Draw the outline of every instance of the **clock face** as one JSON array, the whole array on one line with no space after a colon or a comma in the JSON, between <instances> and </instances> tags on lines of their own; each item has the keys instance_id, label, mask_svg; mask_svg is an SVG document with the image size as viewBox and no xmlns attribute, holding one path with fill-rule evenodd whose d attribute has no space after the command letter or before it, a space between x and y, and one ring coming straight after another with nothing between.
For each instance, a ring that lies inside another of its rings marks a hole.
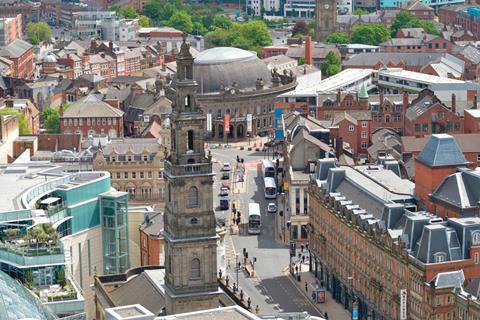
<instances>
[{"instance_id":1,"label":"clock face","mask_svg":"<svg viewBox=\"0 0 480 320\"><path fill-rule=\"evenodd\" d=\"M324 7L325 9L329 9L329 4L325 4Z\"/></svg>"}]
</instances>

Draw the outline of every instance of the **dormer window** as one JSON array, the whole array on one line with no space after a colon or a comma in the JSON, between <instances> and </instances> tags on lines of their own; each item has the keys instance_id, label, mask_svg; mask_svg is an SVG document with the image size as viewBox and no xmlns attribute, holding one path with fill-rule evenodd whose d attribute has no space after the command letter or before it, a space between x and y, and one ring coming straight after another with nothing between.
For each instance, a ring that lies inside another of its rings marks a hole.
<instances>
[{"instance_id":1,"label":"dormer window","mask_svg":"<svg viewBox=\"0 0 480 320\"><path fill-rule=\"evenodd\" d=\"M446 253L440 252L439 253L435 253L434 256L435 263L441 263L446 261Z\"/></svg>"},{"instance_id":2,"label":"dormer window","mask_svg":"<svg viewBox=\"0 0 480 320\"><path fill-rule=\"evenodd\" d=\"M472 234L472 246L480 246L480 231L477 231Z\"/></svg>"},{"instance_id":3,"label":"dormer window","mask_svg":"<svg viewBox=\"0 0 480 320\"><path fill-rule=\"evenodd\" d=\"M146 161L144 162L148 161L148 155L144 155L143 157L143 161Z\"/></svg>"},{"instance_id":4,"label":"dormer window","mask_svg":"<svg viewBox=\"0 0 480 320\"><path fill-rule=\"evenodd\" d=\"M116 156L115 155L111 155L110 157L110 161L114 163L115 161L116 163Z\"/></svg>"}]
</instances>

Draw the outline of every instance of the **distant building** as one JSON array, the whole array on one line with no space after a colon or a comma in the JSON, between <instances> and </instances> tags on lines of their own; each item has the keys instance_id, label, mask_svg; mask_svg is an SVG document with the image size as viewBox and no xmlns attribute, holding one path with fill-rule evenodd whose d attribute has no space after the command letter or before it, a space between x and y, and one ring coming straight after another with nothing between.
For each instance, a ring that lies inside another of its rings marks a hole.
<instances>
[{"instance_id":1,"label":"distant building","mask_svg":"<svg viewBox=\"0 0 480 320\"><path fill-rule=\"evenodd\" d=\"M11 67L12 71L11 76L17 78L31 78L34 72L34 63L33 61L34 57L33 48L30 44L25 41L20 39L17 39L0 49L0 56L9 59L14 63Z\"/></svg>"},{"instance_id":2,"label":"distant building","mask_svg":"<svg viewBox=\"0 0 480 320\"><path fill-rule=\"evenodd\" d=\"M469 31L478 39L480 39L480 9L477 7L465 5L464 6L463 1L461 4L452 6L442 6L439 10L439 21L444 24L452 26L457 25L461 26L465 30Z\"/></svg>"},{"instance_id":3,"label":"distant building","mask_svg":"<svg viewBox=\"0 0 480 320\"><path fill-rule=\"evenodd\" d=\"M153 213L151 214L147 214L144 222L140 226L140 245L141 251L140 255L141 261L141 266L154 265L164 265L164 240L162 232L163 230L163 220L164 218L163 213Z\"/></svg>"},{"instance_id":4,"label":"distant building","mask_svg":"<svg viewBox=\"0 0 480 320\"><path fill-rule=\"evenodd\" d=\"M392 52L396 53L401 52L410 52L408 53L417 52L451 52L453 44L449 41L439 36L425 34L420 38L413 38L413 34L409 37L403 38L393 38L387 41L380 44L381 52Z\"/></svg>"},{"instance_id":5,"label":"distant building","mask_svg":"<svg viewBox=\"0 0 480 320\"><path fill-rule=\"evenodd\" d=\"M122 137L123 135L123 116L124 112L117 108L113 107L105 102L99 100L93 96L89 96L72 104L63 112L63 107L61 107L60 116L60 129L61 133L79 133L84 137L100 134L107 135L111 138Z\"/></svg>"},{"instance_id":6,"label":"distant building","mask_svg":"<svg viewBox=\"0 0 480 320\"><path fill-rule=\"evenodd\" d=\"M19 136L19 120L17 116L11 115L1 115L0 118L0 163L9 163L13 160L14 154L14 142Z\"/></svg>"},{"instance_id":7,"label":"distant building","mask_svg":"<svg viewBox=\"0 0 480 320\"><path fill-rule=\"evenodd\" d=\"M22 39L23 35L22 28L23 28L22 21L22 14L18 14L12 17L6 18L0 18L0 46L4 46L9 44L17 39Z\"/></svg>"},{"instance_id":8,"label":"distant building","mask_svg":"<svg viewBox=\"0 0 480 320\"><path fill-rule=\"evenodd\" d=\"M282 1L278 0L247 0L246 5L247 10L247 14L252 16L275 15L280 13L281 9L281 5Z\"/></svg>"},{"instance_id":9,"label":"distant building","mask_svg":"<svg viewBox=\"0 0 480 320\"><path fill-rule=\"evenodd\" d=\"M163 204L165 192L164 187L163 172L165 152L164 148L158 143L157 139L138 138L134 139L130 138L124 138L122 139L114 139L109 143L101 148L94 156L93 165L94 170L106 171L110 172L112 180L112 185L116 190L128 192L130 201L133 202L150 203Z\"/></svg>"},{"instance_id":10,"label":"distant building","mask_svg":"<svg viewBox=\"0 0 480 320\"><path fill-rule=\"evenodd\" d=\"M414 14L419 20L433 21L434 17L435 17L435 13L433 8L423 3L422 1L418 0L411 0L413 1L404 2L400 2L399 5L400 12L404 12Z\"/></svg>"},{"instance_id":11,"label":"distant building","mask_svg":"<svg viewBox=\"0 0 480 320\"><path fill-rule=\"evenodd\" d=\"M30 127L31 133L35 135L39 133L40 127L40 112L36 107L30 100L26 99L7 99L5 102L5 107L10 108L23 114L27 123L28 129Z\"/></svg>"},{"instance_id":12,"label":"distant building","mask_svg":"<svg viewBox=\"0 0 480 320\"><path fill-rule=\"evenodd\" d=\"M27 27L26 26L27 22L36 22L40 21L41 9L41 2L28 1L18 0L4 0L0 2L0 17L5 18L14 17L21 13L22 19L23 28Z\"/></svg>"},{"instance_id":13,"label":"distant building","mask_svg":"<svg viewBox=\"0 0 480 320\"><path fill-rule=\"evenodd\" d=\"M134 39L138 25L138 20L130 20L118 17L114 11L85 11L83 12L75 12L72 16L72 37L79 39L88 40L94 38L99 38L108 41L116 41L114 40L126 41Z\"/></svg>"},{"instance_id":14,"label":"distant building","mask_svg":"<svg viewBox=\"0 0 480 320\"><path fill-rule=\"evenodd\" d=\"M480 133L480 110L475 106L474 105L474 109L469 109L464 111L464 132L467 133Z\"/></svg>"}]
</instances>

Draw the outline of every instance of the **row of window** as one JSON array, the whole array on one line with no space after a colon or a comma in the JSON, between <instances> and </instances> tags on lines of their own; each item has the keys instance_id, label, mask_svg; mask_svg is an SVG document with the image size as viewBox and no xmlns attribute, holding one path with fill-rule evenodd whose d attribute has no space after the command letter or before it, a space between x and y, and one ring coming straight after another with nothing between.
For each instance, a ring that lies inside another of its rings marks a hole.
<instances>
[{"instance_id":1,"label":"row of window","mask_svg":"<svg viewBox=\"0 0 480 320\"><path fill-rule=\"evenodd\" d=\"M125 158L126 161L130 162L135 161L135 156L133 155L126 155ZM118 159L116 155L112 155L109 157L109 161L115 163ZM141 160L145 162L149 161L149 155L142 155L141 158Z\"/></svg>"},{"instance_id":2,"label":"row of window","mask_svg":"<svg viewBox=\"0 0 480 320\"><path fill-rule=\"evenodd\" d=\"M147 175L146 173L142 171L137 174L137 172L131 172L125 171L122 176L122 172L116 172L115 177L119 180L123 178L124 179L133 179L137 179L137 177L141 179L146 179L144 178L152 179L153 177L153 171L147 171ZM163 171L158 171L158 179L163 179ZM113 173L112 176L113 178Z\"/></svg>"},{"instance_id":3,"label":"row of window","mask_svg":"<svg viewBox=\"0 0 480 320\"><path fill-rule=\"evenodd\" d=\"M444 128L445 128L445 131L448 132L452 131L452 127L453 127L453 131L460 131L461 126L459 122L452 124L451 122L447 122L447 123ZM415 131L418 132L422 131L424 132L428 132L429 130L429 125L428 123L418 124L419 123L415 124ZM433 128L434 124L432 124L432 126ZM442 127L444 126L440 126L438 127ZM433 129L432 127L432 131L433 133Z\"/></svg>"},{"instance_id":4,"label":"row of window","mask_svg":"<svg viewBox=\"0 0 480 320\"><path fill-rule=\"evenodd\" d=\"M86 118L86 125L90 126L91 125L116 125L117 123L117 119L115 118ZM64 119L63 122L65 127L70 126L82 126L83 124L83 118L78 118L70 119Z\"/></svg>"}]
</instances>

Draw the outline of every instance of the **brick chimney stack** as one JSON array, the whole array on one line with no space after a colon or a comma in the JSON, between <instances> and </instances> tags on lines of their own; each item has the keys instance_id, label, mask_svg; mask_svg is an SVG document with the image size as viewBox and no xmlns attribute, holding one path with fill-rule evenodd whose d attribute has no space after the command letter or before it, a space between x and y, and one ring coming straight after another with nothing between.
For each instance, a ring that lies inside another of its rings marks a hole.
<instances>
[{"instance_id":1,"label":"brick chimney stack","mask_svg":"<svg viewBox=\"0 0 480 320\"><path fill-rule=\"evenodd\" d=\"M59 112L61 117L62 116L64 115L64 107L62 103L60 106Z\"/></svg>"},{"instance_id":2,"label":"brick chimney stack","mask_svg":"<svg viewBox=\"0 0 480 320\"><path fill-rule=\"evenodd\" d=\"M456 114L456 95L454 94L452 94L451 103L451 109L452 113Z\"/></svg>"},{"instance_id":3,"label":"brick chimney stack","mask_svg":"<svg viewBox=\"0 0 480 320\"><path fill-rule=\"evenodd\" d=\"M379 96L380 107L381 106L382 106L384 102L384 95L383 91L380 91Z\"/></svg>"},{"instance_id":4,"label":"brick chimney stack","mask_svg":"<svg viewBox=\"0 0 480 320\"><path fill-rule=\"evenodd\" d=\"M312 65L313 63L313 59L312 54L313 56L312 40L310 36L307 36L305 40L305 64Z\"/></svg>"}]
</instances>

